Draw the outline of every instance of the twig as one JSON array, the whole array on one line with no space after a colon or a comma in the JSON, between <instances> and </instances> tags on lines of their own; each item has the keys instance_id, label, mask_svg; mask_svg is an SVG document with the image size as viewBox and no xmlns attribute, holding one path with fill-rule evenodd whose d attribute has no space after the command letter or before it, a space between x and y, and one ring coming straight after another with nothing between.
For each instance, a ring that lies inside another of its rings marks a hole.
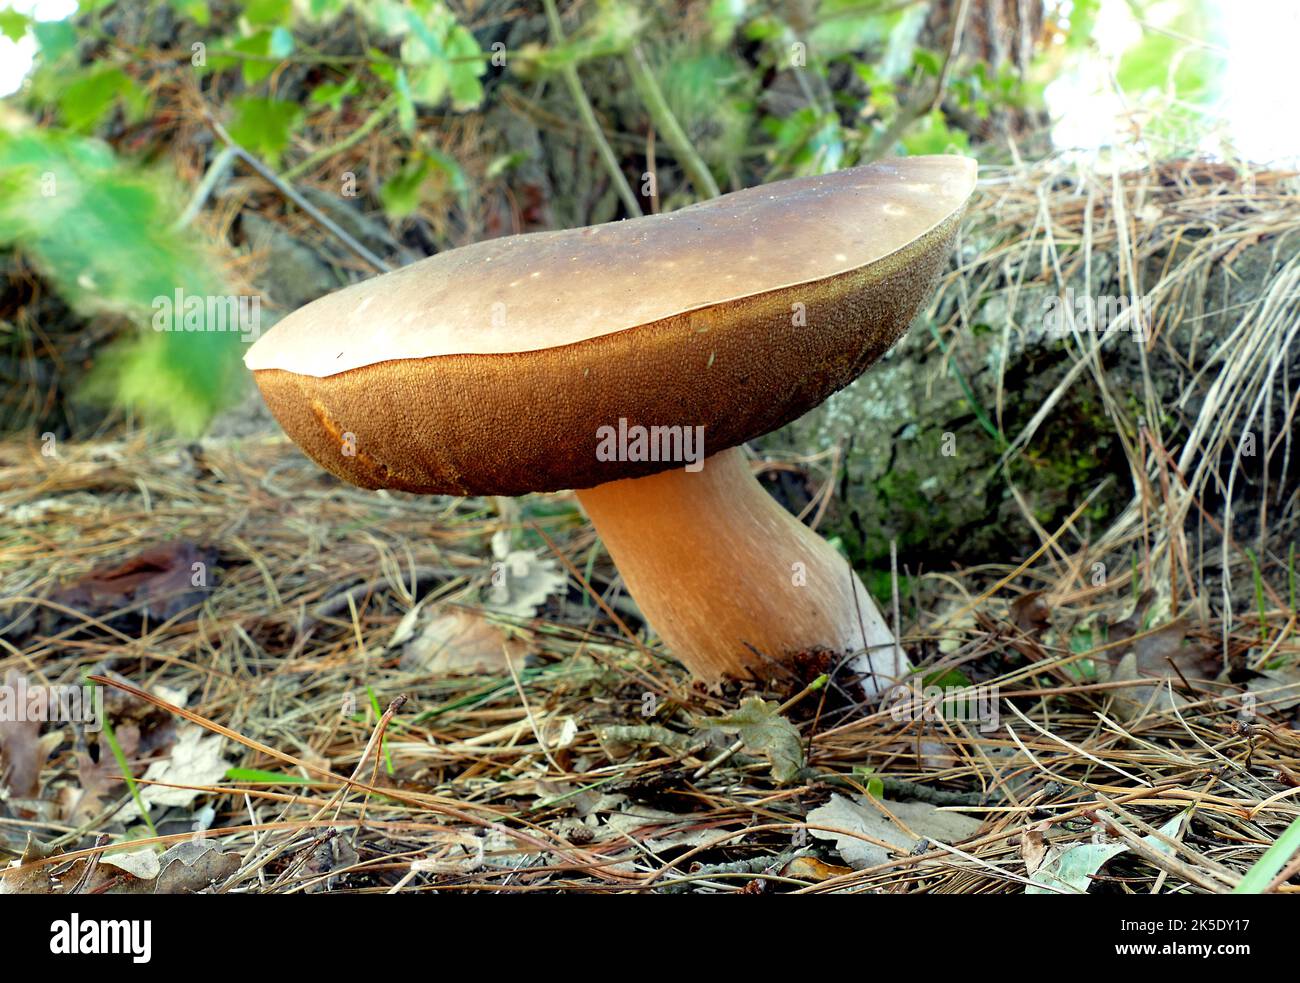
<instances>
[{"instance_id":1,"label":"twig","mask_svg":"<svg viewBox=\"0 0 1300 983\"><path fill-rule=\"evenodd\" d=\"M236 149L227 144L217 155L210 164L181 216L176 221L174 228L181 229L189 225L201 210L217 185L224 177L237 155Z\"/></svg>"},{"instance_id":2,"label":"twig","mask_svg":"<svg viewBox=\"0 0 1300 983\"><path fill-rule=\"evenodd\" d=\"M712 198L719 196L720 190L710 171L700 157L673 113L652 73L640 47L634 44L624 58L635 87L653 122L673 151L699 196Z\"/></svg>"},{"instance_id":3,"label":"twig","mask_svg":"<svg viewBox=\"0 0 1300 983\"><path fill-rule=\"evenodd\" d=\"M398 107L398 98L392 94L380 104L363 123L341 140L331 145L319 149L285 172L281 176L284 181L293 181L332 157L347 150L362 140L388 117Z\"/></svg>"},{"instance_id":4,"label":"twig","mask_svg":"<svg viewBox=\"0 0 1300 983\"><path fill-rule=\"evenodd\" d=\"M571 64L566 64L560 71L581 118L626 209L634 216L643 216L642 209L623 172L597 120L591 104L584 90L576 68ZM563 30L554 0L543 0L552 40L557 45L564 41Z\"/></svg>"},{"instance_id":5,"label":"twig","mask_svg":"<svg viewBox=\"0 0 1300 983\"><path fill-rule=\"evenodd\" d=\"M324 228L335 236L356 254L380 272L390 272L392 267L355 239L335 222L313 205L265 164L233 140L221 123L208 113L208 122L217 136L255 171Z\"/></svg>"},{"instance_id":6,"label":"twig","mask_svg":"<svg viewBox=\"0 0 1300 983\"><path fill-rule=\"evenodd\" d=\"M889 152L893 145L913 123L938 109L946 91L960 46L965 22L969 11L969 0L962 0L954 18L952 31L949 38L948 50L933 92L929 98L914 100L906 109L900 109L893 121L872 142L863 156L865 160L874 160Z\"/></svg>"}]
</instances>

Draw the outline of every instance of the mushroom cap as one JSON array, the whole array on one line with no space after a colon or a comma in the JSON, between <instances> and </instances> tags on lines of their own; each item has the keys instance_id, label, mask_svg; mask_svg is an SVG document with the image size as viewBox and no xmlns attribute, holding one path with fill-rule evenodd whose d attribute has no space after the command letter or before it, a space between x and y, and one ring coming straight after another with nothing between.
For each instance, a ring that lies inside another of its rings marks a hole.
<instances>
[{"instance_id":1,"label":"mushroom cap","mask_svg":"<svg viewBox=\"0 0 1300 983\"><path fill-rule=\"evenodd\" d=\"M253 345L245 357L274 416L318 464L354 484L426 493L507 495L585 487L683 466L676 460L600 460L603 428L701 427L708 455L781 427L853 380L901 336L940 274L975 177L975 161L954 155L889 160L830 174L753 187L668 213L584 228L498 238L451 250L319 298L283 319Z\"/></svg>"}]
</instances>

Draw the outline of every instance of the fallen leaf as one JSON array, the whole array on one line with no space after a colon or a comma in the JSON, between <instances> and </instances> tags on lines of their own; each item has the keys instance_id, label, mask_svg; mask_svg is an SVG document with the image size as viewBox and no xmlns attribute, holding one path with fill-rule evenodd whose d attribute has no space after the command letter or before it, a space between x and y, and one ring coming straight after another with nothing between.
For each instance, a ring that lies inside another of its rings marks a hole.
<instances>
[{"instance_id":1,"label":"fallen leaf","mask_svg":"<svg viewBox=\"0 0 1300 983\"><path fill-rule=\"evenodd\" d=\"M1009 606L1013 621L1017 628L1034 638L1049 627L1051 610L1041 590L1033 590L1021 595L1011 601Z\"/></svg>"},{"instance_id":2,"label":"fallen leaf","mask_svg":"<svg viewBox=\"0 0 1300 983\"><path fill-rule=\"evenodd\" d=\"M114 895L164 895L197 893L225 880L237 871L242 861L239 854L223 851L213 842L192 839L176 844L160 855L154 854L152 850L104 854L80 893L98 893ZM84 869L83 862L79 861L62 879L64 887L60 893L67 890L67 886L78 882Z\"/></svg>"},{"instance_id":3,"label":"fallen leaf","mask_svg":"<svg viewBox=\"0 0 1300 983\"><path fill-rule=\"evenodd\" d=\"M50 873L54 864L43 866L20 872L15 869L55 855L51 848L36 838L29 831L23 853L19 859L10 863L7 869L0 870L0 895L31 894L42 894L55 893Z\"/></svg>"},{"instance_id":4,"label":"fallen leaf","mask_svg":"<svg viewBox=\"0 0 1300 983\"><path fill-rule=\"evenodd\" d=\"M1247 692L1257 695L1259 704L1276 711L1284 711L1300 706L1300 666L1288 666L1275 669L1261 670L1258 676L1247 683L1246 688Z\"/></svg>"},{"instance_id":5,"label":"fallen leaf","mask_svg":"<svg viewBox=\"0 0 1300 983\"><path fill-rule=\"evenodd\" d=\"M892 855L909 853L922 839L951 845L974 836L983 825L979 820L923 802L886 802L886 807L910 832L904 830L871 800L860 797L852 799L836 793L827 804L811 811L807 817L810 834L821 839L834 840L837 852L852 868L861 869L886 862ZM813 829L814 825L835 829Z\"/></svg>"},{"instance_id":6,"label":"fallen leaf","mask_svg":"<svg viewBox=\"0 0 1300 983\"><path fill-rule=\"evenodd\" d=\"M542 558L535 551L509 549L510 537L507 530L499 530L492 538L492 548L495 560L485 609L519 618L532 618L549 597L564 590L567 584L567 576L553 557Z\"/></svg>"},{"instance_id":7,"label":"fallen leaf","mask_svg":"<svg viewBox=\"0 0 1300 983\"><path fill-rule=\"evenodd\" d=\"M1148 590L1139 597L1133 613L1121 621L1110 625L1107 630L1107 641L1113 643L1135 638L1131 646L1116 646L1107 653L1113 665L1131 652L1135 657L1135 668L1138 675L1160 679L1168 676L1175 677L1180 673L1189 680L1200 678L1212 678L1218 672L1218 650L1198 640L1185 617L1179 617L1157 628L1145 629L1148 613L1156 596Z\"/></svg>"},{"instance_id":8,"label":"fallen leaf","mask_svg":"<svg viewBox=\"0 0 1300 983\"><path fill-rule=\"evenodd\" d=\"M232 851L223 851L216 843L206 840L190 840L174 845L160 857L161 872L154 893L159 894L173 894L194 893L226 880L238 870L242 862L241 855Z\"/></svg>"},{"instance_id":9,"label":"fallen leaf","mask_svg":"<svg viewBox=\"0 0 1300 983\"><path fill-rule=\"evenodd\" d=\"M432 842L440 844L439 848L428 855L412 861L410 868L415 873L445 873L460 874L471 873L484 865L485 840L468 831L449 830L431 834Z\"/></svg>"},{"instance_id":10,"label":"fallen leaf","mask_svg":"<svg viewBox=\"0 0 1300 983\"><path fill-rule=\"evenodd\" d=\"M307 893L321 893L328 890L338 878L327 876L335 871L353 866L359 861L359 854L344 837L335 835L327 837L312 850L301 871L301 878L305 880L324 879L307 886Z\"/></svg>"},{"instance_id":11,"label":"fallen leaf","mask_svg":"<svg viewBox=\"0 0 1300 983\"><path fill-rule=\"evenodd\" d=\"M100 859L100 865L117 869L138 879L151 880L157 877L161 871L160 857L152 848L146 847L139 850L104 854Z\"/></svg>"},{"instance_id":12,"label":"fallen leaf","mask_svg":"<svg viewBox=\"0 0 1300 983\"><path fill-rule=\"evenodd\" d=\"M1026 894L1086 893L1094 877L1106 862L1129 849L1122 842L1080 844L1067 848L1053 847L1047 858L1030 878L1034 883L1026 887Z\"/></svg>"},{"instance_id":13,"label":"fallen leaf","mask_svg":"<svg viewBox=\"0 0 1300 983\"><path fill-rule=\"evenodd\" d=\"M1161 679L1145 685L1117 688L1114 692L1114 708L1117 716L1122 720L1131 721L1148 712L1160 712L1183 706L1189 702L1185 697L1174 691ZM1134 682L1150 677L1140 675L1137 666L1137 654L1129 651L1111 671L1109 679L1113 682L1122 681Z\"/></svg>"},{"instance_id":14,"label":"fallen leaf","mask_svg":"<svg viewBox=\"0 0 1300 983\"><path fill-rule=\"evenodd\" d=\"M182 729L168 759L153 762L145 772L144 779L169 785L192 786L209 786L221 781L230 766L221 754L225 739L219 735L209 735L205 728L190 726ZM141 796L146 805L189 806L202 792L198 790L150 785L141 788Z\"/></svg>"},{"instance_id":15,"label":"fallen leaf","mask_svg":"<svg viewBox=\"0 0 1300 983\"><path fill-rule=\"evenodd\" d=\"M0 713L0 787L8 791L11 798L26 799L39 795L40 774L49 751L41 745L40 731L47 712L48 694L44 688L26 689L27 707L10 707L10 712ZM11 669L4 676L4 689L15 701L25 688L20 686L18 672Z\"/></svg>"},{"instance_id":16,"label":"fallen leaf","mask_svg":"<svg viewBox=\"0 0 1300 983\"><path fill-rule=\"evenodd\" d=\"M491 620L480 610L442 603L426 607L418 604L400 621L388 646L389 653L398 656L401 669L426 672L436 675L503 674L510 672L507 657L518 667L534 647L510 627Z\"/></svg>"},{"instance_id":17,"label":"fallen leaf","mask_svg":"<svg viewBox=\"0 0 1300 983\"><path fill-rule=\"evenodd\" d=\"M1027 829L1021 836L1019 845L1021 858L1025 862L1027 875L1031 876L1041 867L1047 852L1046 834L1049 827L1047 823L1041 823Z\"/></svg>"},{"instance_id":18,"label":"fallen leaf","mask_svg":"<svg viewBox=\"0 0 1300 983\"><path fill-rule=\"evenodd\" d=\"M1025 894L1072 894L1087 893L1093 878L1104 864L1117 855L1130 849L1123 841L1107 841L1051 847L1045 860L1031 875L1032 884L1027 886ZM1177 836L1187 813L1180 812L1160 827L1160 832L1171 839ZM1172 847L1153 835L1144 836L1142 840L1164 854L1172 854Z\"/></svg>"},{"instance_id":19,"label":"fallen leaf","mask_svg":"<svg viewBox=\"0 0 1300 983\"><path fill-rule=\"evenodd\" d=\"M780 714L778 703L748 696L733 713L700 720L696 723L707 731L718 731L739 736L745 750L752 754L763 754L770 761L773 779L780 785L794 780L804 765L803 743L798 731L791 722Z\"/></svg>"},{"instance_id":20,"label":"fallen leaf","mask_svg":"<svg viewBox=\"0 0 1300 983\"><path fill-rule=\"evenodd\" d=\"M110 802L120 797L126 790L125 779L120 766L110 746L102 734L96 737L96 754L93 758L88 751L79 750L76 756L79 787L66 789L62 799L62 811L69 825L80 826L98 816ZM128 761L137 754L139 743L139 730L131 724L116 728L115 734L118 744Z\"/></svg>"},{"instance_id":21,"label":"fallen leaf","mask_svg":"<svg viewBox=\"0 0 1300 983\"><path fill-rule=\"evenodd\" d=\"M814 883L820 883L827 880L852 873L854 868L826 863L814 857L806 856L801 856L792 859L780 872L782 876Z\"/></svg>"},{"instance_id":22,"label":"fallen leaf","mask_svg":"<svg viewBox=\"0 0 1300 983\"><path fill-rule=\"evenodd\" d=\"M208 593L208 582L218 558L214 550L186 542L173 542L150 548L123 562L96 567L83 577L53 594L51 600L95 617L128 611L156 622L171 619L199 605Z\"/></svg>"},{"instance_id":23,"label":"fallen leaf","mask_svg":"<svg viewBox=\"0 0 1300 983\"><path fill-rule=\"evenodd\" d=\"M701 826L693 817L640 805L632 805L622 811L608 815L600 833L608 831L614 835L598 835L598 842L626 842L629 837L653 852L659 852L672 847L693 847L705 845L718 839L722 835L719 830L708 825Z\"/></svg>"}]
</instances>

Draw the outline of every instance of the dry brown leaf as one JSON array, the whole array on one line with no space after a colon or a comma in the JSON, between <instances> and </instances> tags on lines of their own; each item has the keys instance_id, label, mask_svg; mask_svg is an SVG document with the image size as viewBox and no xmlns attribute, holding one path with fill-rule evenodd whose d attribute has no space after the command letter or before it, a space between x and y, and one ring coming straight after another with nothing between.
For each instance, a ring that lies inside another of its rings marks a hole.
<instances>
[{"instance_id":1,"label":"dry brown leaf","mask_svg":"<svg viewBox=\"0 0 1300 983\"><path fill-rule=\"evenodd\" d=\"M417 606L401 620L389 645L389 651L399 653L402 669L428 672L435 675L503 674L510 672L507 657L519 668L533 646L506 626L490 620L481 610L439 603L430 607Z\"/></svg>"},{"instance_id":2,"label":"dry brown leaf","mask_svg":"<svg viewBox=\"0 0 1300 983\"><path fill-rule=\"evenodd\" d=\"M39 793L40 776L48 751L42 745L40 735L43 719L47 714L43 709L48 698L44 689L33 689L27 692L28 705L22 714L0 714L0 787L8 791L11 797L21 799L36 797ZM4 683L6 692L16 694L20 691L19 674L11 669L5 674Z\"/></svg>"},{"instance_id":3,"label":"dry brown leaf","mask_svg":"<svg viewBox=\"0 0 1300 983\"><path fill-rule=\"evenodd\" d=\"M886 862L892 854L906 854L918 845L919 838L951 844L973 837L983 825L979 820L923 802L886 802L884 807L908 829L903 829L871 800L860 797L853 799L834 793L829 803L810 812L806 823L831 829L808 829L814 837L835 841L837 851L850 866L859 869Z\"/></svg>"},{"instance_id":4,"label":"dry brown leaf","mask_svg":"<svg viewBox=\"0 0 1300 983\"><path fill-rule=\"evenodd\" d=\"M1028 827L1021 836L1019 845L1021 858L1025 863L1027 876L1031 876L1041 867L1047 852L1047 845L1046 834L1051 825L1047 821L1034 826Z\"/></svg>"},{"instance_id":5,"label":"dry brown leaf","mask_svg":"<svg viewBox=\"0 0 1300 983\"><path fill-rule=\"evenodd\" d=\"M226 879L239 869L241 858L237 853L223 851L214 843L204 840L188 840L173 846L159 856L152 848L102 854L87 875L87 860L81 857L69 864L50 863L19 876L0 873L0 894L106 894L185 894L198 892ZM46 846L30 839L20 864L56 856Z\"/></svg>"},{"instance_id":6,"label":"dry brown leaf","mask_svg":"<svg viewBox=\"0 0 1300 983\"><path fill-rule=\"evenodd\" d=\"M814 857L806 856L801 856L793 859L781 870L781 876L815 883L819 883L837 877L853 873L853 868L826 863Z\"/></svg>"},{"instance_id":7,"label":"dry brown leaf","mask_svg":"<svg viewBox=\"0 0 1300 983\"><path fill-rule=\"evenodd\" d=\"M66 821L69 825L80 826L98 816L109 803L123 794L126 789L124 776L112 750L102 735L97 735L97 755L94 759L85 750L77 753L78 789L65 789L61 800ZM115 732L118 743L128 762L137 754L139 743L139 731L135 726L120 726Z\"/></svg>"},{"instance_id":8,"label":"dry brown leaf","mask_svg":"<svg viewBox=\"0 0 1300 983\"><path fill-rule=\"evenodd\" d=\"M168 785L193 786L209 786L219 782L231 766L222 755L225 737L209 734L206 729L193 725L182 728L168 759L152 762L143 778ZM189 788L175 788L152 785L141 789L141 796L147 805L189 806L203 792Z\"/></svg>"},{"instance_id":9,"label":"dry brown leaf","mask_svg":"<svg viewBox=\"0 0 1300 983\"><path fill-rule=\"evenodd\" d=\"M1177 692L1173 692L1163 679L1156 679L1145 685L1115 688L1113 705L1117 715L1124 721L1134 720L1149 712L1159 712L1186 705L1188 700ZM1151 677L1139 674L1137 667L1138 659L1136 652L1129 651L1110 673L1110 682L1135 681Z\"/></svg>"},{"instance_id":10,"label":"dry brown leaf","mask_svg":"<svg viewBox=\"0 0 1300 983\"><path fill-rule=\"evenodd\" d=\"M1031 637L1036 637L1049 627L1051 610L1041 590L1034 590L1021 595L1010 602L1009 606L1013 621L1017 628Z\"/></svg>"},{"instance_id":11,"label":"dry brown leaf","mask_svg":"<svg viewBox=\"0 0 1300 983\"><path fill-rule=\"evenodd\" d=\"M1251 679L1246 686L1247 692L1256 695L1261 707L1280 712L1300 706L1300 666L1287 666L1274 669L1261 670L1257 678Z\"/></svg>"}]
</instances>

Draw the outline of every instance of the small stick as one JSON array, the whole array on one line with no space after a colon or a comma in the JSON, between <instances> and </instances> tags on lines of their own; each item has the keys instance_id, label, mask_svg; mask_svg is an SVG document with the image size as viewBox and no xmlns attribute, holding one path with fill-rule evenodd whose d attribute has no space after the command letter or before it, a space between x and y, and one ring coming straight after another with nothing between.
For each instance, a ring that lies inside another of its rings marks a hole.
<instances>
[{"instance_id":1,"label":"small stick","mask_svg":"<svg viewBox=\"0 0 1300 983\"><path fill-rule=\"evenodd\" d=\"M271 184L287 198L299 207L315 221L334 235L356 254L380 272L390 272L392 267L355 239L340 226L313 205L265 164L233 140L225 128L208 112L208 121L214 132L234 153L242 159L260 176Z\"/></svg>"}]
</instances>

